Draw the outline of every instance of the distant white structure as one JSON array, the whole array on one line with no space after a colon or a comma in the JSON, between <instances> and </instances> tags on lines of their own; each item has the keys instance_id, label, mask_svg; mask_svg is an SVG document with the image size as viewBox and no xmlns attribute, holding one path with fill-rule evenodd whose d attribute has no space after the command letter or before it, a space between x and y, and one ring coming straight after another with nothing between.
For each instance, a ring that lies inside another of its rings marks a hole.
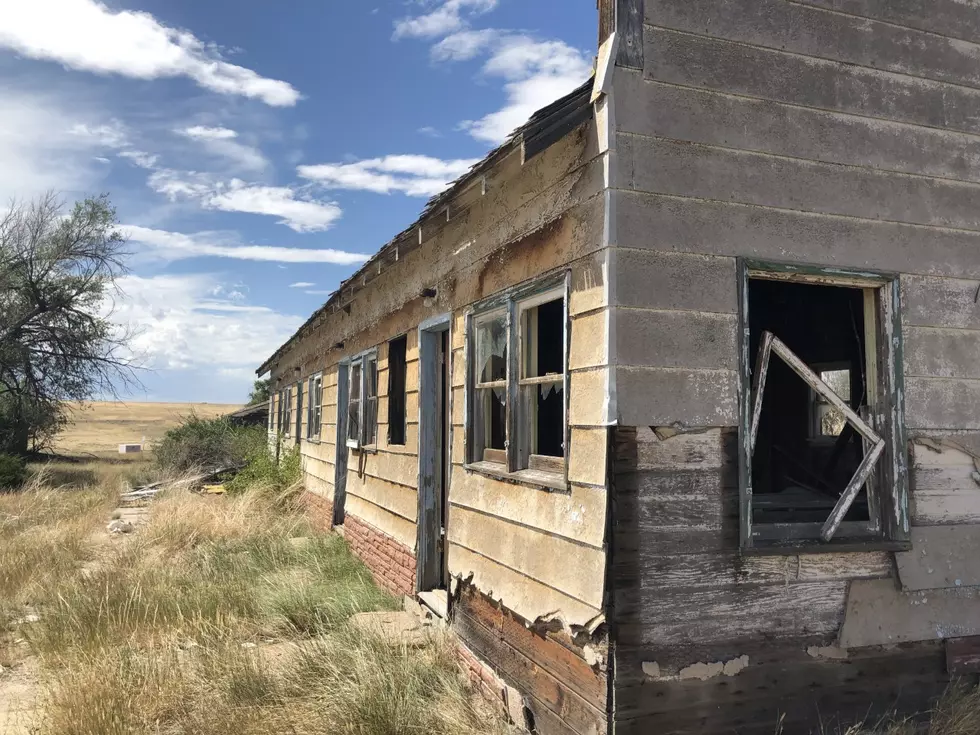
<instances>
[{"instance_id":1,"label":"distant white structure","mask_svg":"<svg viewBox=\"0 0 980 735\"><path fill-rule=\"evenodd\" d=\"M138 453L142 452L143 449L142 444L120 444L117 451L121 454Z\"/></svg>"}]
</instances>

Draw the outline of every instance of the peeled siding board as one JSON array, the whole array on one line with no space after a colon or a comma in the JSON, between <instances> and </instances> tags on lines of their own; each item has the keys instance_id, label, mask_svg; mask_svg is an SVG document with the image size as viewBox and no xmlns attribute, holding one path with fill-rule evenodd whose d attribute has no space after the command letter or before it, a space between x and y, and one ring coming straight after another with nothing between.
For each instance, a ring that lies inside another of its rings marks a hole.
<instances>
[{"instance_id":1,"label":"peeled siding board","mask_svg":"<svg viewBox=\"0 0 980 735\"><path fill-rule=\"evenodd\" d=\"M477 513L460 506L451 506L449 524L452 536L452 543L492 559L503 566L598 609L602 604L605 557L603 550L577 543L482 513ZM575 559L574 564L569 564L569 559Z\"/></svg>"},{"instance_id":2,"label":"peeled siding board","mask_svg":"<svg viewBox=\"0 0 980 735\"><path fill-rule=\"evenodd\" d=\"M599 608L584 603L536 581L486 557L454 544L449 545L449 568L452 575L470 581L472 585L526 620L533 622L545 615L553 613L571 625L584 625L601 613Z\"/></svg>"},{"instance_id":3,"label":"peeled siding board","mask_svg":"<svg viewBox=\"0 0 980 735\"><path fill-rule=\"evenodd\" d=\"M623 307L643 307L652 309L685 310L732 314L737 313L737 286L736 264L733 258L669 252L618 248L612 251L612 262L616 280L617 305Z\"/></svg>"},{"instance_id":4,"label":"peeled siding board","mask_svg":"<svg viewBox=\"0 0 980 735\"><path fill-rule=\"evenodd\" d=\"M775 49L750 46L719 39L651 27L646 34L647 78L675 84L830 110L976 134L980 131L980 92L970 88L824 59L788 53Z\"/></svg>"},{"instance_id":5,"label":"peeled siding board","mask_svg":"<svg viewBox=\"0 0 980 735\"><path fill-rule=\"evenodd\" d=\"M975 204L980 194L980 185L940 180L770 155L638 136L619 135L621 156L632 156L634 174L630 188L641 191L724 201L728 200L763 206L952 228L980 230L980 215Z\"/></svg>"},{"instance_id":6,"label":"peeled siding board","mask_svg":"<svg viewBox=\"0 0 980 735\"><path fill-rule=\"evenodd\" d=\"M505 520L526 525L546 533L577 541L601 550L605 531L605 492L601 489L573 485L569 493L561 493L499 481L459 467L453 467L450 500L454 506L473 510ZM453 525L449 525L450 540L456 540L458 529Z\"/></svg>"},{"instance_id":7,"label":"peeled siding board","mask_svg":"<svg viewBox=\"0 0 980 735\"><path fill-rule=\"evenodd\" d=\"M911 515L913 526L923 526L980 523L980 482L975 459L969 453L945 445L939 452L920 444L914 444L911 471L912 500Z\"/></svg>"},{"instance_id":8,"label":"peeled siding board","mask_svg":"<svg viewBox=\"0 0 980 735\"><path fill-rule=\"evenodd\" d=\"M906 379L906 424L911 429L980 429L980 380L922 378L912 377Z\"/></svg>"},{"instance_id":9,"label":"peeled siding board","mask_svg":"<svg viewBox=\"0 0 980 735\"><path fill-rule=\"evenodd\" d=\"M723 370L735 370L737 358L736 334L737 326L734 315L713 314L694 311L670 311L618 308L614 310L617 364L631 366Z\"/></svg>"},{"instance_id":10,"label":"peeled siding board","mask_svg":"<svg viewBox=\"0 0 980 735\"><path fill-rule=\"evenodd\" d=\"M659 26L703 34L707 28L712 35L750 44L784 49L795 53L840 61L867 67L875 67L919 77L953 82L975 87L980 86L980 46L881 22L830 12L820 8L777 0L734 0L720 4L707 0L646 0L646 21Z\"/></svg>"},{"instance_id":11,"label":"peeled siding board","mask_svg":"<svg viewBox=\"0 0 980 735\"><path fill-rule=\"evenodd\" d=\"M917 226L777 209L749 205L648 194L621 192L618 203L620 245L684 252L709 252L719 255L743 256L764 259L934 275L980 275L980 233Z\"/></svg>"},{"instance_id":12,"label":"peeled siding board","mask_svg":"<svg viewBox=\"0 0 980 735\"><path fill-rule=\"evenodd\" d=\"M731 370L700 370L620 367L615 370L620 424L629 425L668 425L679 423L688 426L726 426L738 424L737 399L737 374Z\"/></svg>"},{"instance_id":13,"label":"peeled siding board","mask_svg":"<svg viewBox=\"0 0 980 735\"><path fill-rule=\"evenodd\" d=\"M970 329L980 329L980 281L966 279L903 275L901 279L903 315L903 324L918 326Z\"/></svg>"},{"instance_id":14,"label":"peeled siding board","mask_svg":"<svg viewBox=\"0 0 980 735\"><path fill-rule=\"evenodd\" d=\"M870 118L647 81L639 75L623 70L617 84L617 116L619 132L636 133L820 161L976 182L980 182L980 154L975 136L939 129L922 127Z\"/></svg>"}]
</instances>

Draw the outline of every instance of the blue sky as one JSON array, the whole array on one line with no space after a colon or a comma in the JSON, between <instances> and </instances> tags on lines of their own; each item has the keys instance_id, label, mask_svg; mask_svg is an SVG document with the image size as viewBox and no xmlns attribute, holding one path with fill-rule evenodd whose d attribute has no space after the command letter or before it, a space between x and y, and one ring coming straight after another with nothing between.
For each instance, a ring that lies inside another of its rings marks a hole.
<instances>
[{"instance_id":1,"label":"blue sky","mask_svg":"<svg viewBox=\"0 0 980 735\"><path fill-rule=\"evenodd\" d=\"M255 367L288 337L367 256L413 221L427 200L498 144L532 112L581 84L590 73L596 38L595 0L280 0L111 0L9 0L0 11L0 199L27 198L53 188L69 200L98 192L109 192L130 240L132 270L114 300L113 319L142 329L135 347L147 369L137 400L241 402L248 393Z\"/></svg>"}]
</instances>

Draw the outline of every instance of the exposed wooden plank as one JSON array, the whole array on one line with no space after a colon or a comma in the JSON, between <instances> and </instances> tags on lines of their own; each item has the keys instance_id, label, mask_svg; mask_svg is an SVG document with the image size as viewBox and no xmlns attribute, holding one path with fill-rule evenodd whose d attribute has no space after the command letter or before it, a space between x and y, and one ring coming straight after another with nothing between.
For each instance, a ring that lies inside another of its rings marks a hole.
<instances>
[{"instance_id":1,"label":"exposed wooden plank","mask_svg":"<svg viewBox=\"0 0 980 735\"><path fill-rule=\"evenodd\" d=\"M913 528L911 534L913 551L895 553L900 582L905 590L925 590L980 586L980 525L954 525Z\"/></svg>"},{"instance_id":2,"label":"exposed wooden plank","mask_svg":"<svg viewBox=\"0 0 980 735\"><path fill-rule=\"evenodd\" d=\"M906 381L907 426L911 429L980 429L980 380L922 378L918 377L910 377Z\"/></svg>"},{"instance_id":3,"label":"exposed wooden plank","mask_svg":"<svg viewBox=\"0 0 980 735\"><path fill-rule=\"evenodd\" d=\"M646 77L661 81L804 106L976 134L980 131L980 94L973 89L835 61L786 53L781 50L736 44L725 40L649 27L646 38Z\"/></svg>"},{"instance_id":4,"label":"exposed wooden plank","mask_svg":"<svg viewBox=\"0 0 980 735\"><path fill-rule=\"evenodd\" d=\"M598 609L602 604L605 558L604 550L582 545L483 513L478 513L460 506L451 506L448 526L451 542L493 559L498 563ZM575 559L574 564L569 564L569 559Z\"/></svg>"},{"instance_id":5,"label":"exposed wooden plank","mask_svg":"<svg viewBox=\"0 0 980 735\"><path fill-rule=\"evenodd\" d=\"M907 377L926 377L980 379L980 362L977 358L980 353L980 331L956 329L944 329L917 327L909 327L904 330L905 344L905 372Z\"/></svg>"},{"instance_id":6,"label":"exposed wooden plank","mask_svg":"<svg viewBox=\"0 0 980 735\"><path fill-rule=\"evenodd\" d=\"M980 637L972 637L954 638L946 641L947 670L951 676L965 676L980 673Z\"/></svg>"},{"instance_id":7,"label":"exposed wooden plank","mask_svg":"<svg viewBox=\"0 0 980 735\"><path fill-rule=\"evenodd\" d=\"M623 599L626 595L615 593L615 610L631 622L621 623L619 639L624 643L668 646L722 642L737 638L763 637L771 639L827 635L836 632L843 616L849 583L842 581L765 585L742 585L729 589L692 589L667 592L658 588L641 588L632 602Z\"/></svg>"},{"instance_id":8,"label":"exposed wooden plank","mask_svg":"<svg viewBox=\"0 0 980 735\"><path fill-rule=\"evenodd\" d=\"M946 445L945 440L940 446L941 452L919 444L914 445L914 460L911 473L912 493L912 518L915 525L962 524L980 523L980 476L973 456L953 446Z\"/></svg>"},{"instance_id":9,"label":"exposed wooden plank","mask_svg":"<svg viewBox=\"0 0 980 735\"><path fill-rule=\"evenodd\" d=\"M731 472L733 463L737 461L736 450L736 432L732 429L713 428L702 431L676 434L663 439L659 438L651 427L641 426L636 429L636 454L632 468L636 470L656 469L679 470L706 470L726 468ZM734 484L736 480L733 473L728 483Z\"/></svg>"},{"instance_id":10,"label":"exposed wooden plank","mask_svg":"<svg viewBox=\"0 0 980 735\"><path fill-rule=\"evenodd\" d=\"M976 4L954 0L932 0L925 4L916 0L900 2L893 0L796 0L803 3L873 19L888 21L895 24L974 42L980 35L980 9Z\"/></svg>"},{"instance_id":11,"label":"exposed wooden plank","mask_svg":"<svg viewBox=\"0 0 980 735\"><path fill-rule=\"evenodd\" d=\"M668 248L686 252L710 250L717 254L832 266L941 275L980 275L980 233L929 228L767 208L749 205L687 199L647 194L619 192L617 199L619 242L630 247Z\"/></svg>"},{"instance_id":12,"label":"exposed wooden plank","mask_svg":"<svg viewBox=\"0 0 980 735\"><path fill-rule=\"evenodd\" d=\"M580 649L574 651L567 640L561 642L554 637L562 635L532 630L521 620L470 588L466 588L458 599L455 609L494 633L498 638L519 651L532 662L556 677L559 681L591 706L603 711L607 700L606 677L586 662Z\"/></svg>"},{"instance_id":13,"label":"exposed wooden plank","mask_svg":"<svg viewBox=\"0 0 980 735\"><path fill-rule=\"evenodd\" d=\"M858 580L852 582L844 621L840 631L840 645L845 648L884 645L906 642L937 640L943 638L980 635L980 618L977 614L980 597L979 589L934 590L903 593L892 580Z\"/></svg>"},{"instance_id":14,"label":"exposed wooden plank","mask_svg":"<svg viewBox=\"0 0 980 735\"><path fill-rule=\"evenodd\" d=\"M980 195L980 185L806 160L676 141L621 134L618 138L621 157L632 157L634 174L629 187L639 191L718 200L728 200L765 206L911 223L927 226L980 230L980 216L974 203ZM978 120L980 116L980 95L978 91Z\"/></svg>"},{"instance_id":15,"label":"exposed wooden plank","mask_svg":"<svg viewBox=\"0 0 980 735\"><path fill-rule=\"evenodd\" d=\"M587 605L554 589L547 587L496 562L462 547L451 543L449 547L449 570L453 576L463 580L469 580L472 585L527 620L534 621L543 616L556 615L571 625L584 626L600 614L599 608Z\"/></svg>"},{"instance_id":16,"label":"exposed wooden plank","mask_svg":"<svg viewBox=\"0 0 980 735\"><path fill-rule=\"evenodd\" d=\"M616 360L618 365L671 368L735 370L737 361L736 342L736 320L734 315L706 313L695 311L670 311L627 308L617 308L613 310Z\"/></svg>"},{"instance_id":17,"label":"exposed wooden plank","mask_svg":"<svg viewBox=\"0 0 980 735\"><path fill-rule=\"evenodd\" d=\"M903 311L903 324L916 326L969 329L980 329L980 281L963 279L908 275L901 275L901 288Z\"/></svg>"},{"instance_id":18,"label":"exposed wooden plank","mask_svg":"<svg viewBox=\"0 0 980 735\"><path fill-rule=\"evenodd\" d=\"M616 23L618 42L617 65L638 69L642 69L644 65L643 23L644 19L644 0L616 0Z\"/></svg>"},{"instance_id":19,"label":"exposed wooden plank","mask_svg":"<svg viewBox=\"0 0 980 735\"><path fill-rule=\"evenodd\" d=\"M976 87L980 86L980 67L976 62L980 49L976 44L951 39L890 24L828 11L820 8L777 0L731 0L720 5L712 0L647 0L646 17L648 22L661 26L696 33L708 32L715 37L773 48L781 48L795 53Z\"/></svg>"},{"instance_id":20,"label":"exposed wooden plank","mask_svg":"<svg viewBox=\"0 0 980 735\"><path fill-rule=\"evenodd\" d=\"M612 253L611 265L616 277L616 301L619 306L671 310L687 310L731 314L737 313L737 299L735 291L735 259L691 254L617 248ZM698 284L695 289L690 284Z\"/></svg>"},{"instance_id":21,"label":"exposed wooden plank","mask_svg":"<svg viewBox=\"0 0 980 735\"><path fill-rule=\"evenodd\" d=\"M976 137L960 133L778 103L647 81L637 73L623 70L617 80L616 112L618 131L641 134L820 161L975 182L980 181L980 156L976 151Z\"/></svg>"},{"instance_id":22,"label":"exposed wooden plank","mask_svg":"<svg viewBox=\"0 0 980 735\"><path fill-rule=\"evenodd\" d=\"M676 423L693 427L734 426L738 419L736 395L737 373L729 370L700 370L624 367L616 367L617 404L620 422L626 425L671 425Z\"/></svg>"}]
</instances>

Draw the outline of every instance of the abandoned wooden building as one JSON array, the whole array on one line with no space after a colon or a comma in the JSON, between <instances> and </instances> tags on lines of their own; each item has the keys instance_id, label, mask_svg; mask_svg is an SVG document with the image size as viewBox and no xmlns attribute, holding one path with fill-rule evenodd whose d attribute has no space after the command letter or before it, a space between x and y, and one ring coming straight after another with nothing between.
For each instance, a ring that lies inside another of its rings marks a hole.
<instances>
[{"instance_id":1,"label":"abandoned wooden building","mask_svg":"<svg viewBox=\"0 0 980 735\"><path fill-rule=\"evenodd\" d=\"M420 599L448 618L466 658L535 732L547 733L746 733L799 732L872 718L888 710L922 714L953 677L977 672L980 650L980 5L953 0L600 0L596 74L583 87L545 108L425 209L418 221L383 247L258 369L274 381L269 432L302 453L311 512L342 532L384 587Z\"/></svg>"}]
</instances>

